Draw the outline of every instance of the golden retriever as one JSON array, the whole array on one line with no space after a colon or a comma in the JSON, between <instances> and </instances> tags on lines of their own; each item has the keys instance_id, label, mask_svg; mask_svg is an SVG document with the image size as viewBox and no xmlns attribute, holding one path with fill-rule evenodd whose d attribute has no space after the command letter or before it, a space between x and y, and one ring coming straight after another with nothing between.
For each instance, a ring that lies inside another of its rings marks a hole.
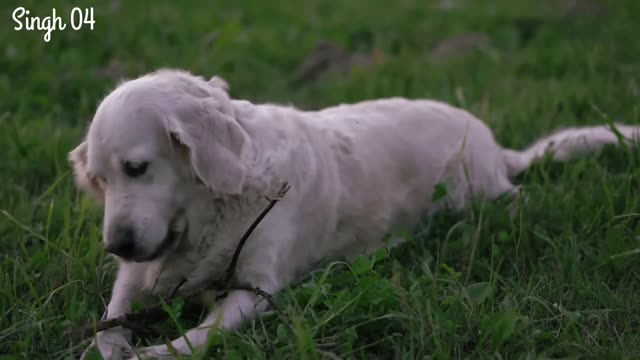
<instances>
[{"instance_id":1,"label":"golden retriever","mask_svg":"<svg viewBox=\"0 0 640 360\"><path fill-rule=\"evenodd\" d=\"M519 193L509 179L546 154L559 161L620 141L608 126L565 129L539 141L523 152L500 148L486 125L465 111L437 101L396 98L367 101L315 111L302 111L295 108L230 99L225 81L216 77L208 81L180 70L162 70L121 84L100 103L85 140L69 154L78 186L104 203L103 239L106 250L119 260L119 269L105 316L110 319L131 311L132 303L150 294L166 294L185 278L184 290L194 289L222 275L241 235L265 205L264 197L274 195L285 180L292 186L288 194L259 225L241 254L237 269L237 280L275 294L320 259L333 259L368 252L384 245L384 235L412 227L422 214L435 212L443 208L464 209L476 198L493 199L501 195ZM172 348L185 355L205 343L212 325L230 329L265 309L265 302L249 291L233 291L214 307L203 323L172 342ZM141 355L157 358L173 358L166 345L132 350L127 329L116 328L98 333L95 342L105 358ZM640 128L620 125L616 128L626 140L636 140ZM446 186L446 196L435 201L431 198L438 183Z\"/></svg>"}]
</instances>

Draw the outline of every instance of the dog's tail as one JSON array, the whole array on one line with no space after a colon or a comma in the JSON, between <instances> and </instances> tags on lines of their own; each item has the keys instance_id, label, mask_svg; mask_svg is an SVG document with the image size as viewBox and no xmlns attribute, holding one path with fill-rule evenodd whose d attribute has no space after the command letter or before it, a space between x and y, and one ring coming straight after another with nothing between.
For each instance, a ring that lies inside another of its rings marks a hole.
<instances>
[{"instance_id":1,"label":"dog's tail","mask_svg":"<svg viewBox=\"0 0 640 360\"><path fill-rule=\"evenodd\" d=\"M570 128L563 129L539 140L523 151L517 151L503 148L503 155L508 171L508 176L515 176L530 167L535 161L548 156L557 161L565 161L587 153L598 151L608 144L637 143L640 139L640 126L616 125L612 126L605 125L592 127Z\"/></svg>"}]
</instances>

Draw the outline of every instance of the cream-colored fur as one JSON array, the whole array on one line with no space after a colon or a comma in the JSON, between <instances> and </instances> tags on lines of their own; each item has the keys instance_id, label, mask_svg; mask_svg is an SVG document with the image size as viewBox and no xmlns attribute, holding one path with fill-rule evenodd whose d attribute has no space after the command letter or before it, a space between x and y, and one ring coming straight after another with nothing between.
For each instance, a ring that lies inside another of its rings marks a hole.
<instances>
[{"instance_id":1,"label":"cream-colored fur","mask_svg":"<svg viewBox=\"0 0 640 360\"><path fill-rule=\"evenodd\" d=\"M274 293L286 286L317 261L348 256L370 251L384 245L383 236L394 231L412 229L420 215L447 207L464 210L477 197L492 199L517 189L508 179L548 153L560 160L619 141L607 126L565 130L542 140L524 152L502 149L495 141L489 128L469 113L438 101L392 98L331 107L320 111L301 111L295 108L229 99L226 82L216 77L209 81L182 71L162 70L122 84L101 102L84 142L70 153L78 185L105 204L103 241L108 249L123 238L119 228L131 229L134 249L129 260L120 259L119 270L105 317L114 318L130 311L132 302L151 294L164 295L185 277L184 289L197 287L221 276L242 233L266 204L264 197L273 195L285 180L292 189L256 229L243 251L238 264L237 280ZM194 348L204 344L211 325L231 329L266 306L252 292L233 291L213 309L202 325L185 333ZM95 342L105 357L133 356L126 331L118 328L98 333ZM161 345L138 350L149 356L171 358L167 346ZM123 169L124 163L148 163L144 174L131 177ZM447 185L447 196L432 202L433 187L442 182ZM638 138L639 128L619 125L618 129L628 140ZM177 351L187 354L192 351L183 337L171 343ZM169 233L177 234L171 244L164 243Z\"/></svg>"}]
</instances>

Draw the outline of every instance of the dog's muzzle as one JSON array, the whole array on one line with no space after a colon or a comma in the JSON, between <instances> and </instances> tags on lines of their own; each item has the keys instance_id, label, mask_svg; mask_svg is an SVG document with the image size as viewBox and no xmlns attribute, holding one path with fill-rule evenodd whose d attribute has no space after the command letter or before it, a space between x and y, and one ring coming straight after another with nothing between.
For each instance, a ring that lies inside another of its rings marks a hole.
<instances>
[{"instance_id":1,"label":"dog's muzzle","mask_svg":"<svg viewBox=\"0 0 640 360\"><path fill-rule=\"evenodd\" d=\"M151 253L145 253L141 252L142 249L138 248L134 228L127 226L123 226L116 228L113 240L105 246L105 250L121 258L126 261L143 262L152 261L160 257L170 249L179 244L186 235L188 231L188 227L184 219L183 212L179 211L170 222L168 227L167 234L159 245Z\"/></svg>"}]
</instances>

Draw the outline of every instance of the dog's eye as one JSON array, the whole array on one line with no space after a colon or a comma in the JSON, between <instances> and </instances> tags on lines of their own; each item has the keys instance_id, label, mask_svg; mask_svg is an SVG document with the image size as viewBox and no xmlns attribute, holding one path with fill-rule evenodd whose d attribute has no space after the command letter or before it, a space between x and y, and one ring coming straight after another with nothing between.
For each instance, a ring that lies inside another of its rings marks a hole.
<instances>
[{"instance_id":1,"label":"dog's eye","mask_svg":"<svg viewBox=\"0 0 640 360\"><path fill-rule=\"evenodd\" d=\"M128 176L133 178L138 177L142 175L146 172L149 162L145 161L137 163L136 163L129 161L123 161L122 166L124 173Z\"/></svg>"}]
</instances>

